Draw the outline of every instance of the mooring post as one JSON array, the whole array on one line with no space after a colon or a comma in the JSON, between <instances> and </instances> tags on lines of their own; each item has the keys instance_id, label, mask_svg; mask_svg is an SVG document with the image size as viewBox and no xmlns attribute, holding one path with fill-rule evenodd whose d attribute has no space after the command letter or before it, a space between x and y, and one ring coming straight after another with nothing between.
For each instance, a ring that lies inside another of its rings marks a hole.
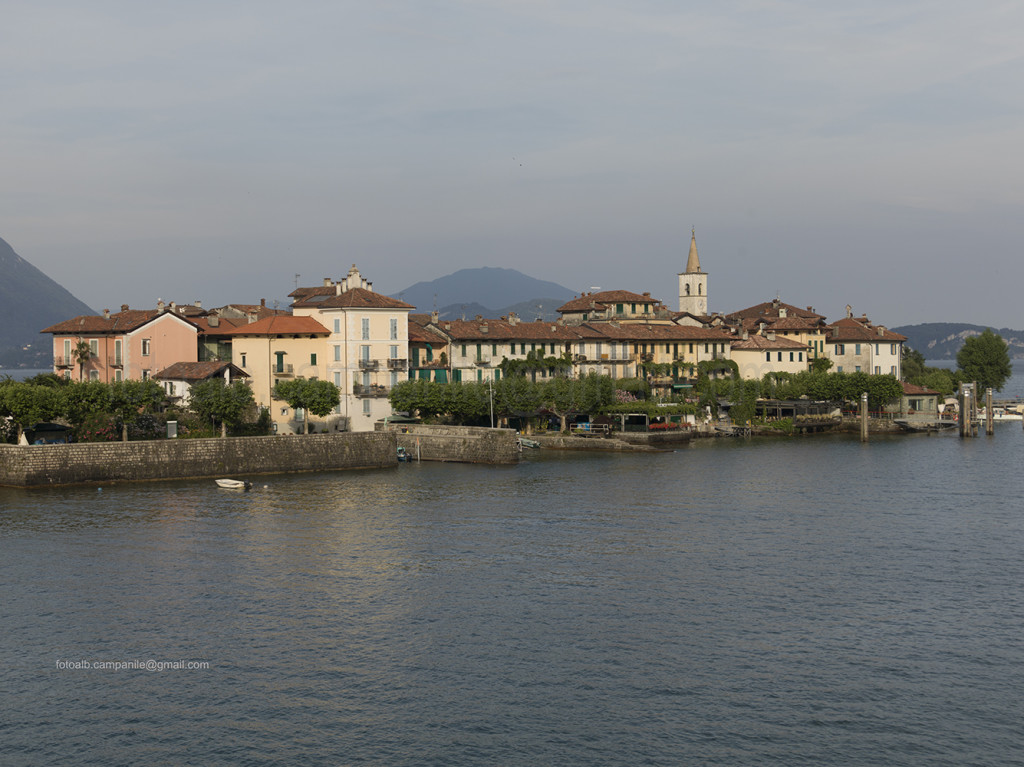
<instances>
[{"instance_id":1,"label":"mooring post","mask_svg":"<svg viewBox=\"0 0 1024 767\"><path fill-rule=\"evenodd\" d=\"M861 442L867 442L869 433L868 426L868 393L864 392L861 396L860 407L861 429Z\"/></svg>"},{"instance_id":2,"label":"mooring post","mask_svg":"<svg viewBox=\"0 0 1024 767\"><path fill-rule=\"evenodd\" d=\"M958 389L957 395L958 405L958 419L959 433L961 438L969 436L968 426L969 422L969 417L967 409L966 385L961 383Z\"/></svg>"},{"instance_id":3,"label":"mooring post","mask_svg":"<svg viewBox=\"0 0 1024 767\"><path fill-rule=\"evenodd\" d=\"M993 395L993 389L990 387L986 389L986 435L994 435Z\"/></svg>"}]
</instances>

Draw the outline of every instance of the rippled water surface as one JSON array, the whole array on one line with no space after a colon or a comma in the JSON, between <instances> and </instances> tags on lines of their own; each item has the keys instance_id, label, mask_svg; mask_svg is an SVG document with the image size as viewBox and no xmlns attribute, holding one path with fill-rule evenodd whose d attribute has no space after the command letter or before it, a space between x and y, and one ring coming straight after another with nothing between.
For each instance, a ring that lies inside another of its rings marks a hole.
<instances>
[{"instance_id":1,"label":"rippled water surface","mask_svg":"<svg viewBox=\"0 0 1024 767\"><path fill-rule=\"evenodd\" d=\"M0 764L620 765L741 764L1024 765L1024 480L1020 471L1024 430L1000 423L995 437L909 436L860 442L839 437L701 443L672 454L632 455L531 452L518 468L415 464L391 470L268 477L250 494L220 490L207 480L22 491L0 488L0 707ZM59 661L203 661L205 669L58 669Z\"/></svg>"}]
</instances>

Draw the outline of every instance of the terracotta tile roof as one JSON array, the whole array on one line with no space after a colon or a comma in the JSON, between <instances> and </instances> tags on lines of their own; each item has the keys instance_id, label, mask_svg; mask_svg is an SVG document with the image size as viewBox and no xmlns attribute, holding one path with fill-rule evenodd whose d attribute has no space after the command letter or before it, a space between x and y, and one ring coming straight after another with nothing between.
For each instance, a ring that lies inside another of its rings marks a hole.
<instances>
[{"instance_id":1,"label":"terracotta tile roof","mask_svg":"<svg viewBox=\"0 0 1024 767\"><path fill-rule=\"evenodd\" d=\"M876 326L871 324L866 317L857 318L845 317L828 325L829 330L828 341L869 343L884 342L906 342L906 336L887 329L882 326Z\"/></svg>"},{"instance_id":2,"label":"terracotta tile roof","mask_svg":"<svg viewBox=\"0 0 1024 767\"><path fill-rule=\"evenodd\" d=\"M311 317L286 315L275 315L231 329L221 335L242 336L307 335L330 335L330 331L316 320Z\"/></svg>"},{"instance_id":3,"label":"terracotta tile roof","mask_svg":"<svg viewBox=\"0 0 1024 767\"><path fill-rule=\"evenodd\" d=\"M199 328L201 333L207 335L224 335L230 333L233 329L248 324L247 320L243 318L237 318L221 317L219 318L207 316L208 317L198 317L191 320ZM215 325L211 324L211 319L218 323Z\"/></svg>"},{"instance_id":4,"label":"terracotta tile roof","mask_svg":"<svg viewBox=\"0 0 1024 767\"><path fill-rule=\"evenodd\" d=\"M901 382L904 394L910 396L940 396L939 392L917 385L905 382Z\"/></svg>"},{"instance_id":5,"label":"terracotta tile roof","mask_svg":"<svg viewBox=\"0 0 1024 767\"><path fill-rule=\"evenodd\" d=\"M571 341L579 337L571 327L550 322L521 322L511 323L506 320L481 319L479 320L455 320L438 322L437 328L454 341L517 341L522 340L545 341Z\"/></svg>"},{"instance_id":6,"label":"terracotta tile roof","mask_svg":"<svg viewBox=\"0 0 1024 767\"><path fill-rule=\"evenodd\" d=\"M174 379L190 381L197 381L204 380L220 374L226 369L230 368L232 377L250 377L242 369L226 361L205 361L201 362L176 362L153 377L164 380L169 379Z\"/></svg>"},{"instance_id":7,"label":"terracotta tile roof","mask_svg":"<svg viewBox=\"0 0 1024 767\"><path fill-rule=\"evenodd\" d=\"M173 314L189 324L196 324L194 320L183 317L176 312L168 310L161 311L156 309L148 310L132 310L128 309L108 316L100 315L82 315L53 325L40 331L41 333L68 334L124 334L136 329L163 314Z\"/></svg>"},{"instance_id":8,"label":"terracotta tile roof","mask_svg":"<svg viewBox=\"0 0 1024 767\"><path fill-rule=\"evenodd\" d=\"M318 292L298 298L292 306L304 308L372 308L401 309L415 309L412 305L396 299L362 288L352 288L338 295L334 295L336 289L330 288L328 293L319 292L324 289L314 289Z\"/></svg>"},{"instance_id":9,"label":"terracotta tile roof","mask_svg":"<svg viewBox=\"0 0 1024 767\"><path fill-rule=\"evenodd\" d=\"M555 310L561 313L586 311L595 307L601 309L619 303L662 304L659 300L653 298L649 295L643 295L623 290L614 290L585 294L571 300Z\"/></svg>"},{"instance_id":10,"label":"terracotta tile roof","mask_svg":"<svg viewBox=\"0 0 1024 767\"><path fill-rule=\"evenodd\" d=\"M751 318L772 317L779 318L780 309L785 309L788 317L799 317L815 319L824 319L824 315L816 314L810 307L804 309L777 300L766 302L725 315L728 319L743 318L741 319Z\"/></svg>"},{"instance_id":11,"label":"terracotta tile roof","mask_svg":"<svg viewBox=\"0 0 1024 767\"><path fill-rule=\"evenodd\" d=\"M424 327L414 323L410 323L408 329L408 339L410 343L414 343L437 344L446 345L448 340L431 328Z\"/></svg>"},{"instance_id":12,"label":"terracotta tile roof","mask_svg":"<svg viewBox=\"0 0 1024 767\"><path fill-rule=\"evenodd\" d=\"M759 351L770 350L784 351L782 350L805 351L810 347L791 339L776 337L774 340L759 334L750 334L747 339L735 338L730 345L733 350L755 350Z\"/></svg>"}]
</instances>

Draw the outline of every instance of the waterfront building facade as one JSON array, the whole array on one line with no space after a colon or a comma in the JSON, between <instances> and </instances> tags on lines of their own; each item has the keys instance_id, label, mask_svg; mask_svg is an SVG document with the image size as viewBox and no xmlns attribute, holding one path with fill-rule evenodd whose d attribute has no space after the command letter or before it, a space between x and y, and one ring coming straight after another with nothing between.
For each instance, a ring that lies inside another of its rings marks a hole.
<instances>
[{"instance_id":1,"label":"waterfront building facade","mask_svg":"<svg viewBox=\"0 0 1024 767\"><path fill-rule=\"evenodd\" d=\"M826 355L832 360L834 372L861 372L877 375L891 374L899 379L902 374L901 363L903 347L906 337L883 326L874 324L865 316L853 317L851 307L847 305L845 317L828 325L828 333L825 349Z\"/></svg>"}]
</instances>

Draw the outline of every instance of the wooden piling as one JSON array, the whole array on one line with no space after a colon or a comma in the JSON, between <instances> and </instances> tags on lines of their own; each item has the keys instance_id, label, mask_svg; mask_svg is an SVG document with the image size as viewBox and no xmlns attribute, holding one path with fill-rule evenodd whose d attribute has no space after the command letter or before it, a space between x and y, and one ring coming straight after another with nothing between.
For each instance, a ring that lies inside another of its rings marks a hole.
<instances>
[{"instance_id":1,"label":"wooden piling","mask_svg":"<svg viewBox=\"0 0 1024 767\"><path fill-rule=\"evenodd\" d=\"M865 391L861 396L860 407L861 431L861 442L867 442L869 438L868 419L868 395Z\"/></svg>"},{"instance_id":2,"label":"wooden piling","mask_svg":"<svg viewBox=\"0 0 1024 767\"><path fill-rule=\"evenodd\" d=\"M986 435L994 435L994 420L995 422L993 411L993 388L986 388Z\"/></svg>"}]
</instances>

